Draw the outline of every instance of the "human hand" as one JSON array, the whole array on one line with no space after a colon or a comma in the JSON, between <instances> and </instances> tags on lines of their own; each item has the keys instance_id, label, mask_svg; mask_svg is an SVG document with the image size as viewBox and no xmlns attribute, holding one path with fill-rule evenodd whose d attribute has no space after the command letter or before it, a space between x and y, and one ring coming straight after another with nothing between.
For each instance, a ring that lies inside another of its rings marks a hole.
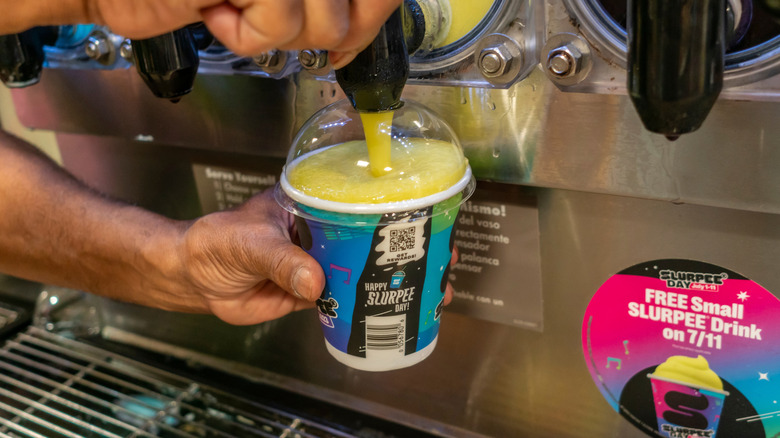
<instances>
[{"instance_id":1,"label":"human hand","mask_svg":"<svg viewBox=\"0 0 780 438\"><path fill-rule=\"evenodd\" d=\"M209 214L193 222L184 233L181 255L183 273L180 277L186 279L185 288L205 309L228 323L239 325L254 324L278 318L294 311L313 306L315 301L320 295L325 283L324 273L316 261L291 242L292 216L276 204L271 189L255 196L236 209Z\"/></svg>"},{"instance_id":2,"label":"human hand","mask_svg":"<svg viewBox=\"0 0 780 438\"><path fill-rule=\"evenodd\" d=\"M193 222L184 233L181 259L184 272L180 277L187 279L184 285L188 293L194 293L196 302L202 303L202 308L180 309L190 311L208 311L229 323L239 325L254 324L278 318L294 311L314 306L314 301L320 296L325 284L324 274L319 264L299 247L292 243L293 216L277 205L270 189L255 196L238 208L207 215ZM453 297L453 287L448 281L443 304L448 305ZM458 250L454 248L450 265L454 266L458 258Z\"/></svg>"},{"instance_id":3,"label":"human hand","mask_svg":"<svg viewBox=\"0 0 780 438\"><path fill-rule=\"evenodd\" d=\"M229 49L238 55L247 56L256 55L273 49L292 50L308 48L329 50L331 62L336 69L347 64L351 59L371 42L392 12L401 5L402 0L198 0L184 2L179 0L80 0L86 3L87 21L107 25L116 33L129 38L138 39L152 37L202 20L215 37Z\"/></svg>"}]
</instances>

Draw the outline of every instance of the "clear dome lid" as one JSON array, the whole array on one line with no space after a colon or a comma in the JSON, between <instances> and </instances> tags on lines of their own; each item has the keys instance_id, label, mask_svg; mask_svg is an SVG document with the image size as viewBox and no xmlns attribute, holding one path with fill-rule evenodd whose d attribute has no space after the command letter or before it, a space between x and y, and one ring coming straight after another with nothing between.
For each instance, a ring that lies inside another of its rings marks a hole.
<instances>
[{"instance_id":1,"label":"clear dome lid","mask_svg":"<svg viewBox=\"0 0 780 438\"><path fill-rule=\"evenodd\" d=\"M452 128L431 110L420 104L407 100L397 110L379 113L358 113L347 100L341 100L320 110L305 123L294 138L280 182L282 194L280 202L287 210L300 215L296 202L320 209L348 213L388 213L428 206L460 194L464 201L473 191L475 182L459 141Z\"/></svg>"}]
</instances>

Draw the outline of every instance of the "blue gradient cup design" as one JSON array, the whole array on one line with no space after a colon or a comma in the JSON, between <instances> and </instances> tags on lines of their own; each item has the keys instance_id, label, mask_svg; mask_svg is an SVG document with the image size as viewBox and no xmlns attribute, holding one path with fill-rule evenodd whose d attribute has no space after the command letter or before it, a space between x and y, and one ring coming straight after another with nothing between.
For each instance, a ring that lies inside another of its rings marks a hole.
<instances>
[{"instance_id":1,"label":"blue gradient cup design","mask_svg":"<svg viewBox=\"0 0 780 438\"><path fill-rule=\"evenodd\" d=\"M369 206L361 205L358 214L321 208L323 203L296 192L283 178L276 190L277 199L283 207L296 214L296 223L302 246L320 264L326 275L326 285L317 303L317 310L327 349L334 358L351 367L369 371L381 371L408 367L421 361L432 353L437 341L454 240L453 228L460 205L473 193L475 182L469 171L457 185L447 191L415 201ZM338 208L344 211L349 204L342 204ZM323 204L332 208L332 202Z\"/></svg>"}]
</instances>

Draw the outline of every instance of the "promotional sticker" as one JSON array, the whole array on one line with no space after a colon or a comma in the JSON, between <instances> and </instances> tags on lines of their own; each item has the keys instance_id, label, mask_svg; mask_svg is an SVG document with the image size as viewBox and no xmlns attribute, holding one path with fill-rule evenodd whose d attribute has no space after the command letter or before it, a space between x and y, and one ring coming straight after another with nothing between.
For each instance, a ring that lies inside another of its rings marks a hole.
<instances>
[{"instance_id":1,"label":"promotional sticker","mask_svg":"<svg viewBox=\"0 0 780 438\"><path fill-rule=\"evenodd\" d=\"M596 385L613 409L650 436L673 438L780 438L780 300L760 285L731 270L700 261L667 259L647 262L630 267L609 278L598 290L589 304L583 320L582 339L586 363Z\"/></svg>"}]
</instances>

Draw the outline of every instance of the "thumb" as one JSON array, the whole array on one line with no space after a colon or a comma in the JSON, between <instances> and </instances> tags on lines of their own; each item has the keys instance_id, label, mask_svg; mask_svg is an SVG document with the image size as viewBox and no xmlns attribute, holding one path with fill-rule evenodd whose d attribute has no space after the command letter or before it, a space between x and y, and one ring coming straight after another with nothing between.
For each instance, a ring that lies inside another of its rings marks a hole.
<instances>
[{"instance_id":1,"label":"thumb","mask_svg":"<svg viewBox=\"0 0 780 438\"><path fill-rule=\"evenodd\" d=\"M303 300L314 301L320 296L325 284L324 274L319 264L303 250L288 241L283 247L272 255L273 259L269 265L271 267L267 277L286 291Z\"/></svg>"},{"instance_id":2,"label":"thumb","mask_svg":"<svg viewBox=\"0 0 780 438\"><path fill-rule=\"evenodd\" d=\"M255 272L270 280L284 290L303 300L314 301L320 296L325 284L324 274L318 262L290 240L290 231L293 222L291 214L280 207L274 199L273 190L267 190L253 197L239 208L236 213L246 217L249 222L253 224L251 234L240 233L239 239L243 242L244 253L247 257L238 257L242 262L244 272Z\"/></svg>"}]
</instances>

